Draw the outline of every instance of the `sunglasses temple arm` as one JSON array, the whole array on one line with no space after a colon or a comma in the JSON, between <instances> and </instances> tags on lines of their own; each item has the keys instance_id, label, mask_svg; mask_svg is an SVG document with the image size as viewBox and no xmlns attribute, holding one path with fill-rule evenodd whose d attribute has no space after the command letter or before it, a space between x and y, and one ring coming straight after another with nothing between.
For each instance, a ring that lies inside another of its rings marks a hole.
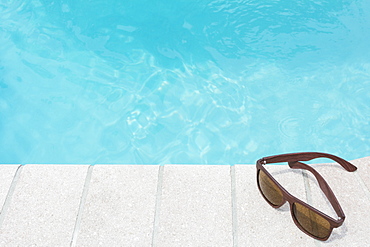
<instances>
[{"instance_id":1,"label":"sunglasses temple arm","mask_svg":"<svg viewBox=\"0 0 370 247\"><path fill-rule=\"evenodd\" d=\"M321 189L326 196L333 207L333 208L337 214L341 219L341 221L344 221L345 216L343 211L338 201L333 192L327 183L321 175L313 168L303 163L299 162L290 162L288 163L291 169L302 169L310 171L315 177L316 178Z\"/></svg>"},{"instance_id":2,"label":"sunglasses temple arm","mask_svg":"<svg viewBox=\"0 0 370 247\"><path fill-rule=\"evenodd\" d=\"M302 161L308 161L317 158L327 158L331 159L335 161L339 164L346 170L350 172L357 170L357 167L353 165L349 162L341 158L334 155L324 153L314 152L303 152L301 153L294 153L265 157L263 160L267 163L291 162Z\"/></svg>"}]
</instances>

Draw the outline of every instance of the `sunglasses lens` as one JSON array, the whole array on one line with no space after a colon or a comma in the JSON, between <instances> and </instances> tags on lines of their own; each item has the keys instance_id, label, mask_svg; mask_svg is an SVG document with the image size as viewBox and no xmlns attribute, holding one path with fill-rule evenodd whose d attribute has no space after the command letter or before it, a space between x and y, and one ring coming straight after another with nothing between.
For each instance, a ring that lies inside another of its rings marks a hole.
<instances>
[{"instance_id":1,"label":"sunglasses lens","mask_svg":"<svg viewBox=\"0 0 370 247\"><path fill-rule=\"evenodd\" d=\"M331 227L329 222L324 218L320 215L308 208L298 203L294 203L293 206L293 212L296 219L303 229L312 235L320 239L325 239L330 235L331 231Z\"/></svg>"},{"instance_id":2,"label":"sunglasses lens","mask_svg":"<svg viewBox=\"0 0 370 247\"><path fill-rule=\"evenodd\" d=\"M258 177L258 181L260 189L266 199L272 204L276 206L283 204L283 193L275 183L261 170L259 170Z\"/></svg>"}]
</instances>

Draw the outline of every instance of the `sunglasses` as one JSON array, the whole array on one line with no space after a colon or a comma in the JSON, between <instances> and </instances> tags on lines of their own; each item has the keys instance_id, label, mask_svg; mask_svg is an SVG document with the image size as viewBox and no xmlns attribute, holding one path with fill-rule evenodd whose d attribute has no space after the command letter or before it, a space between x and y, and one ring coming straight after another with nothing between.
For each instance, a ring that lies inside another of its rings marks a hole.
<instances>
[{"instance_id":1,"label":"sunglasses","mask_svg":"<svg viewBox=\"0 0 370 247\"><path fill-rule=\"evenodd\" d=\"M341 158L330 154L313 152L304 152L302 153L293 153L266 157L258 160L256 164L257 170L257 183L259 190L266 201L274 208L279 208L287 201L289 202L291 214L294 222L300 230L312 237L319 240L324 241L328 239L333 229L342 225L344 221L345 217L344 213L337 199L328 184L316 170L300 161L308 161L317 158L328 158L335 161L348 171L353 172L358 168ZM340 219L335 219L327 215L313 207L293 196L282 187L265 168L264 165L272 163L279 163L282 162L288 162L289 167L293 169L302 169L307 170L313 174L317 180L320 187L335 211L339 218Z\"/></svg>"}]
</instances>

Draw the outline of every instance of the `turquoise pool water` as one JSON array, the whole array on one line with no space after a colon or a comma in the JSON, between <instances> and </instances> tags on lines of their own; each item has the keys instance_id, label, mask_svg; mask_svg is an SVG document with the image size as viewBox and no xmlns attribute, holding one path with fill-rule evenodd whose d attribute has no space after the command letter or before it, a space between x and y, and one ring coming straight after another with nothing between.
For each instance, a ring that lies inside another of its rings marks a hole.
<instances>
[{"instance_id":1,"label":"turquoise pool water","mask_svg":"<svg viewBox=\"0 0 370 247\"><path fill-rule=\"evenodd\" d=\"M307 151L329 152L347 159L354 159L370 155L370 2L366 0L318 1L207 0L137 0L133 1L111 0L63 0L58 1L40 0L0 0L0 163L84 163L153 164L177 163L182 164L222 164L253 163L260 157L284 152Z\"/></svg>"}]
</instances>

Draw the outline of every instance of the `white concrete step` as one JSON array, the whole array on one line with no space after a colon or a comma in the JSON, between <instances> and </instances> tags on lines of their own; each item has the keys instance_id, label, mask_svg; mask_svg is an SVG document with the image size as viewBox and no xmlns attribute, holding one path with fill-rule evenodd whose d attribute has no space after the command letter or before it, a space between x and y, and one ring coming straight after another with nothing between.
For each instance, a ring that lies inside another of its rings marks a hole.
<instances>
[{"instance_id":1,"label":"white concrete step","mask_svg":"<svg viewBox=\"0 0 370 247\"><path fill-rule=\"evenodd\" d=\"M368 235L370 212L370 157L351 161L358 167L358 171L351 173L347 172L338 165L328 164L315 165L334 191L347 217L343 226L333 230L332 236L325 242L316 241L301 232L294 224L287 204L279 209L272 208L264 201L256 186L256 165L217 166L207 165L97 165L93 166L79 165L0 165L0 202L2 207L0 217L0 246L203 246L370 246L370 239ZM267 167L284 187L294 195L334 216L311 175L282 165L268 165Z\"/></svg>"}]
</instances>

